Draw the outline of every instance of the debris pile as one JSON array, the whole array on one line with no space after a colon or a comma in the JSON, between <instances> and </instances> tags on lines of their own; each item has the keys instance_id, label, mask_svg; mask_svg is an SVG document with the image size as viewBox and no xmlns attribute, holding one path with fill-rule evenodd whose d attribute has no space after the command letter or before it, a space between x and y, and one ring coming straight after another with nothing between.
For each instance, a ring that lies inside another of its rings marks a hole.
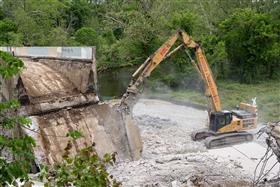
<instances>
[{"instance_id":1,"label":"debris pile","mask_svg":"<svg viewBox=\"0 0 280 187\"><path fill-rule=\"evenodd\" d=\"M254 183L253 181L254 186L263 185L273 185L277 186L280 185L280 168L276 175L270 176L274 173L272 171L275 167L276 169L280 167L280 121L278 122L273 123L269 122L265 126L258 131L259 137L264 134L266 135L265 141L267 145L267 149L264 155L256 167L254 175ZM269 162L273 162L273 164L268 165Z\"/></svg>"},{"instance_id":2,"label":"debris pile","mask_svg":"<svg viewBox=\"0 0 280 187\"><path fill-rule=\"evenodd\" d=\"M216 156L211 155L207 152L206 148L202 142L193 142L190 135L193 130L203 127L207 122L207 112L189 107L177 105L168 102L157 100L140 100L135 106L133 112L134 117L137 121L140 129L143 142L143 152L140 160L130 162L130 161L121 162L110 169L110 173L125 186L170 186L174 187L189 186L249 186L251 182L249 176L243 174L240 167L237 162L233 161L220 159Z\"/></svg>"}]
</instances>

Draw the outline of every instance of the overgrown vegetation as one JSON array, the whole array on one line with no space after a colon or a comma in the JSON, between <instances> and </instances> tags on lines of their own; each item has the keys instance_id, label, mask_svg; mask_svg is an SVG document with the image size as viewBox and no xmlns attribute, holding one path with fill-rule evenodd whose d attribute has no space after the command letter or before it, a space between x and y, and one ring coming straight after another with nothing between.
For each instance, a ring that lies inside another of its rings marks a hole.
<instances>
[{"instance_id":1,"label":"overgrown vegetation","mask_svg":"<svg viewBox=\"0 0 280 187\"><path fill-rule=\"evenodd\" d=\"M6 101L2 101L0 104L0 186L4 186L7 184L17 185L16 179L21 180L28 181L28 174L31 170L31 161L34 160L33 152L33 148L35 144L34 140L29 136L25 135L21 133L20 126L29 126L31 122L29 119L18 115L16 109L18 109L20 106L19 102L15 100L10 100ZM23 68L23 62L9 54L4 52L0 52L0 74L3 82L4 81L19 73Z\"/></svg>"},{"instance_id":2,"label":"overgrown vegetation","mask_svg":"<svg viewBox=\"0 0 280 187\"><path fill-rule=\"evenodd\" d=\"M87 187L91 186L98 187L104 187L108 186L117 187L121 185L107 172L106 167L115 163L116 159L116 153L106 154L101 158L98 156L93 144L92 146L83 149L73 156L70 155L70 151L72 147L72 140L69 140L67 145L64 150L63 160L61 163L57 163L53 166L49 167L47 166L43 166L40 175L40 179L44 182L46 187L59 186L66 186ZM74 138L72 139L74 140L79 138L83 135L78 131L74 131L67 134L67 136Z\"/></svg>"},{"instance_id":3,"label":"overgrown vegetation","mask_svg":"<svg viewBox=\"0 0 280 187\"><path fill-rule=\"evenodd\" d=\"M271 79L280 75L277 75L280 62L279 33L280 25L278 20L273 20L271 15L262 13L258 13L254 10L250 9L241 9L237 10L220 24L222 38L225 42L225 47L230 63L230 71L232 76L238 77L241 82L250 83L254 83L260 80Z\"/></svg>"},{"instance_id":4,"label":"overgrown vegetation","mask_svg":"<svg viewBox=\"0 0 280 187\"><path fill-rule=\"evenodd\" d=\"M192 0L183 1L179 0L170 1L166 0L74 0L1 0L0 5L0 45L34 46L79 45L97 46L98 70L103 70L138 64L142 63L153 52L172 34L179 28L183 29L193 36L195 40L200 42L205 51L216 77L220 79L226 79L237 80L243 83L254 83L264 80L279 79L280 45L279 33L280 23L280 2L273 0L241 0L237 1L227 0L200 1ZM191 71L183 53L174 56L171 60L179 74Z\"/></svg>"}]
</instances>

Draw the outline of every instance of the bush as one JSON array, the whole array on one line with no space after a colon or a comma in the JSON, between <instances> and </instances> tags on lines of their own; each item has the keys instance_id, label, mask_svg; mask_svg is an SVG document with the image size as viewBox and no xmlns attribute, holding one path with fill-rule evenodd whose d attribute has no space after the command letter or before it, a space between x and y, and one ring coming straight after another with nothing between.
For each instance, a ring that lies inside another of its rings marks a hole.
<instances>
[{"instance_id":1,"label":"bush","mask_svg":"<svg viewBox=\"0 0 280 187\"><path fill-rule=\"evenodd\" d=\"M10 54L2 51L0 51L0 62L1 60L0 69L0 75L4 77L5 78L9 78L16 74L20 72L20 71L24 66L23 62L19 59L14 57Z\"/></svg>"},{"instance_id":2,"label":"bush","mask_svg":"<svg viewBox=\"0 0 280 187\"><path fill-rule=\"evenodd\" d=\"M98 42L98 36L96 32L96 31L91 28L85 27L82 28L76 31L75 36L75 40L81 44L83 45L92 46L97 46Z\"/></svg>"},{"instance_id":3,"label":"bush","mask_svg":"<svg viewBox=\"0 0 280 187\"><path fill-rule=\"evenodd\" d=\"M15 179L19 179L24 181L28 181L29 177L27 176L31 169L31 161L34 160L33 152L33 148L35 144L34 140L30 137L26 135L21 135L20 128L18 127L28 127L31 122L29 119L22 116L18 116L16 111L20 106L17 100L11 100L10 101L2 102L0 104L0 145L0 186L7 184L11 184L16 185ZM0 59L1 63L0 68L0 75L4 78L9 78L18 73L22 70L23 66L23 62L10 54L5 52L0 52Z\"/></svg>"},{"instance_id":4,"label":"bush","mask_svg":"<svg viewBox=\"0 0 280 187\"><path fill-rule=\"evenodd\" d=\"M45 166L43 167L40 175L40 179L48 182L45 182L45 186L49 187L54 186L66 186L87 187L91 186L98 187L103 187L110 186L117 187L121 184L112 178L114 177L108 173L106 169L106 165L113 165L116 160L116 153L111 154L105 154L103 158L99 158L94 147L94 145L83 149L76 155L73 157L69 156L70 151L73 142L69 141L65 149L65 153L63 157L64 158L63 162L56 164L51 168ZM70 134L70 137L79 138L76 133Z\"/></svg>"},{"instance_id":5,"label":"bush","mask_svg":"<svg viewBox=\"0 0 280 187\"><path fill-rule=\"evenodd\" d=\"M279 54L275 56L275 51L280 51L274 48L279 48L279 45L275 45L279 42L279 34L278 36L279 25L275 24L270 15L260 13L248 8L237 10L220 24L221 35L223 40L225 41L225 47L231 66L231 74L242 82L247 83L253 83L266 78L272 78L274 73L276 72L272 70L279 66Z\"/></svg>"}]
</instances>

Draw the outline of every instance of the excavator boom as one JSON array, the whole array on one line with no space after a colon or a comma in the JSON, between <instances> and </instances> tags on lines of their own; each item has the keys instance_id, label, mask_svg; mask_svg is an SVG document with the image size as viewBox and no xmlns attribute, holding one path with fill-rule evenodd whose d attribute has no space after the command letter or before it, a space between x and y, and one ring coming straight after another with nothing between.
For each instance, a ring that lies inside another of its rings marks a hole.
<instances>
[{"instance_id":1,"label":"excavator boom","mask_svg":"<svg viewBox=\"0 0 280 187\"><path fill-rule=\"evenodd\" d=\"M196 56L198 60L198 66L203 79L206 85L207 91L209 93L205 94L211 98L211 100L213 109L212 110L216 112L222 111L221 110L221 104L220 99L215 81L213 77L212 72L209 66L206 58L202 49L200 47L196 49Z\"/></svg>"},{"instance_id":2,"label":"excavator boom","mask_svg":"<svg viewBox=\"0 0 280 187\"><path fill-rule=\"evenodd\" d=\"M202 77L206 85L208 96L210 97L214 111L220 111L221 109L220 99L218 94L217 87L213 78L211 70L208 65L208 63L202 49L188 34L183 31L179 30L164 43L154 54L147 58L145 62L136 70L132 77L132 80L128 87L127 91L123 96L121 100L121 106L124 106L128 108L132 108L137 101L137 95L139 92L139 86L141 86L144 81L146 77L150 76L151 73L162 61L170 56L178 50L184 48L194 49L196 54L197 60L194 64L197 70ZM182 44L180 45L170 52L170 50L178 39L181 39Z\"/></svg>"}]
</instances>

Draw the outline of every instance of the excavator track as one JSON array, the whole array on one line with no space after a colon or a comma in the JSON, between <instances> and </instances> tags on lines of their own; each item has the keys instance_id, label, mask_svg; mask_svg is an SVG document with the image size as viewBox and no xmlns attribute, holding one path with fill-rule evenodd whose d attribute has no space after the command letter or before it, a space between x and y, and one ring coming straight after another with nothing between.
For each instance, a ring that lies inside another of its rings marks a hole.
<instances>
[{"instance_id":1,"label":"excavator track","mask_svg":"<svg viewBox=\"0 0 280 187\"><path fill-rule=\"evenodd\" d=\"M197 141L203 140L207 138L208 137L215 136L218 134L212 131L207 130L209 129L198 129L200 130L193 131L191 135L192 140Z\"/></svg>"},{"instance_id":2,"label":"excavator track","mask_svg":"<svg viewBox=\"0 0 280 187\"><path fill-rule=\"evenodd\" d=\"M235 133L219 134L215 136L207 137L205 140L205 144L208 149L220 147L237 144L240 143L249 142L253 140L254 138L253 134L246 132L237 132Z\"/></svg>"}]
</instances>

